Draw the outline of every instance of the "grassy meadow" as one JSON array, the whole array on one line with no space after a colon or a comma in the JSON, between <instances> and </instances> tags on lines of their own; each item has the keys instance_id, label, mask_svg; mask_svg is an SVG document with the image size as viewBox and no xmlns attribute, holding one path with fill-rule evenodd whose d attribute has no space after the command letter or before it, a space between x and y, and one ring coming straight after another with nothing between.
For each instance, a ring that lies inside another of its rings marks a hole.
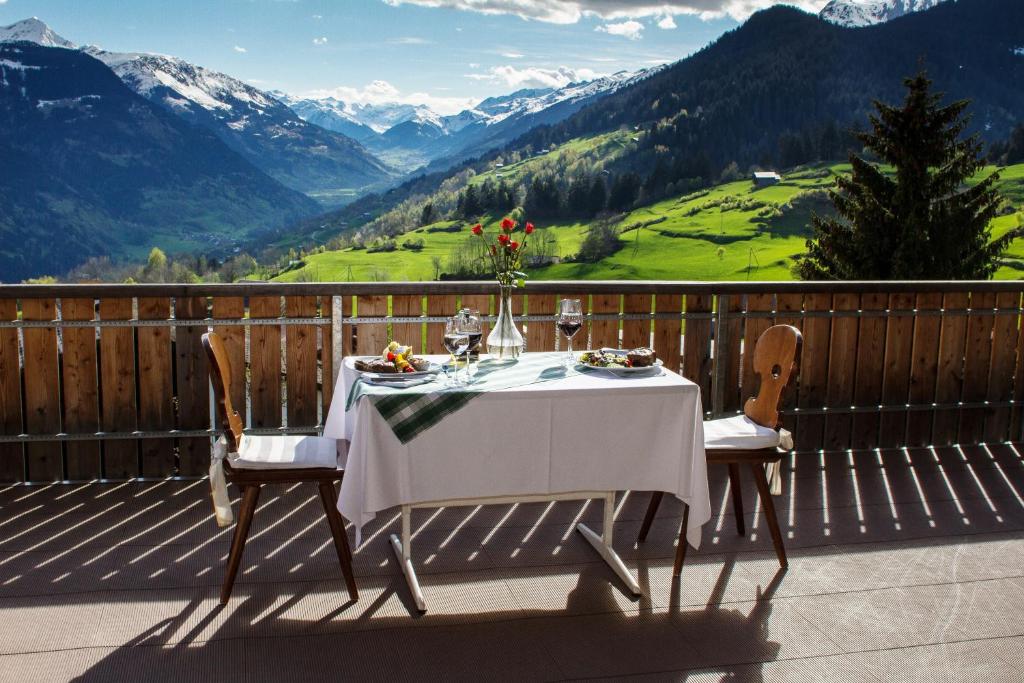
<instances>
[{"instance_id":1,"label":"grassy meadow","mask_svg":"<svg viewBox=\"0 0 1024 683\"><path fill-rule=\"evenodd\" d=\"M829 213L832 205L823 191L833 185L835 175L849 172L848 163L798 169L783 175L782 183L757 189L749 179L730 182L690 195L667 199L625 214L620 221L622 249L596 263L558 263L529 271L531 279L790 280L793 257L803 252L812 212ZM283 273L277 279L283 281L418 281L435 279L435 257L444 263L450 253L470 240L470 224L459 221L442 221L398 236L398 251L375 253L349 249L306 256L302 267ZM993 220L993 235L997 237L1024 220L1024 164L1001 169L1000 187L1017 212ZM543 225L537 226L555 237L559 256L575 255L587 230L587 223L563 223ZM1017 241L996 278L1011 279L1024 276L1024 240ZM629 140L620 132L571 144L604 145L610 155ZM499 169L505 178L514 178L531 159ZM424 248L418 252L400 248L409 239L423 239ZM488 216L484 224L493 230L502 216ZM481 182L495 170L476 176L471 182ZM565 147L549 152L553 154L564 152Z\"/></svg>"}]
</instances>

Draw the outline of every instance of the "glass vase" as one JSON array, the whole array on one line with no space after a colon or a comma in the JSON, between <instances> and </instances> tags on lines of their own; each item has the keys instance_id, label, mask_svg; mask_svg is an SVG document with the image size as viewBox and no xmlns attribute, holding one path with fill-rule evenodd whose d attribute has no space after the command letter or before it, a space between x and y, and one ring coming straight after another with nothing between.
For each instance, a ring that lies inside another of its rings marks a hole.
<instances>
[{"instance_id":1,"label":"glass vase","mask_svg":"<svg viewBox=\"0 0 1024 683\"><path fill-rule=\"evenodd\" d=\"M512 309L512 292L514 287L510 285L500 285L499 311L494 325L487 338L487 351L493 358L500 361L508 361L515 360L525 349L524 338L516 326Z\"/></svg>"}]
</instances>

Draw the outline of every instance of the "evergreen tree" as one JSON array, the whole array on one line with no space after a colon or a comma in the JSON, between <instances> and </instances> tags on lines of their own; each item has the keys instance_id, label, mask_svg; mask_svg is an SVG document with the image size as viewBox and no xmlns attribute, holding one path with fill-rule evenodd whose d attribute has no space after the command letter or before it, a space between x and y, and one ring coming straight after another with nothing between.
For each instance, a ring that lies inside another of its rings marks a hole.
<instances>
[{"instance_id":1,"label":"evergreen tree","mask_svg":"<svg viewBox=\"0 0 1024 683\"><path fill-rule=\"evenodd\" d=\"M837 189L829 193L840 218L811 217L815 236L807 242L808 252L798 261L797 271L803 279L988 279L997 269L999 257L1020 232L1019 228L992 242L988 225L1001 200L995 185L999 173L991 174L970 188L964 183L984 166L978 136L961 137L970 119L963 114L969 102L961 100L942 107L942 94L930 92L931 82L923 72L905 81L907 96L901 108L874 101L877 115L870 115L871 130L858 136L864 147L895 170L892 175L851 153L852 176L836 178Z\"/></svg>"}]
</instances>

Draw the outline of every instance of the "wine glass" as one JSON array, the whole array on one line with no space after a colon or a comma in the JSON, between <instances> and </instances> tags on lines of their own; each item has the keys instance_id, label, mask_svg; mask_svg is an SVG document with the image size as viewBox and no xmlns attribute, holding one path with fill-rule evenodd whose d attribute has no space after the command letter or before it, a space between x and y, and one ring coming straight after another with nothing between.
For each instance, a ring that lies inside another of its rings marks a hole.
<instances>
[{"instance_id":1,"label":"wine glass","mask_svg":"<svg viewBox=\"0 0 1024 683\"><path fill-rule=\"evenodd\" d=\"M567 339L567 354L565 362L570 367L576 361L573 355L572 342L573 338L583 327L583 318L581 300L577 299L560 299L556 323L558 328Z\"/></svg>"},{"instance_id":2,"label":"wine glass","mask_svg":"<svg viewBox=\"0 0 1024 683\"><path fill-rule=\"evenodd\" d=\"M471 354L475 352L479 347L482 337L482 323L478 309L463 308L460 312L459 318L460 322L460 330L468 335L469 339L469 347L466 353L467 369L467 379L473 375L471 361Z\"/></svg>"},{"instance_id":3,"label":"wine glass","mask_svg":"<svg viewBox=\"0 0 1024 683\"><path fill-rule=\"evenodd\" d=\"M459 356L467 352L470 344L468 335L461 330L461 316L454 316L447 319L443 341L444 346L455 360ZM458 368L456 364L454 378L449 377L449 383L455 386L459 385Z\"/></svg>"}]
</instances>

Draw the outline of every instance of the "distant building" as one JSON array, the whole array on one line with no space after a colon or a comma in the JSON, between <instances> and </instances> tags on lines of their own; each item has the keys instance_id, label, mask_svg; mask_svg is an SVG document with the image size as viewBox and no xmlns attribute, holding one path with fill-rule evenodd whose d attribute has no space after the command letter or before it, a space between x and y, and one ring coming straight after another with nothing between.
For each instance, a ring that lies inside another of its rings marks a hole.
<instances>
[{"instance_id":1,"label":"distant building","mask_svg":"<svg viewBox=\"0 0 1024 683\"><path fill-rule=\"evenodd\" d=\"M754 171L752 179L756 187L765 187L779 183L781 181L781 177L777 172L771 171Z\"/></svg>"}]
</instances>

